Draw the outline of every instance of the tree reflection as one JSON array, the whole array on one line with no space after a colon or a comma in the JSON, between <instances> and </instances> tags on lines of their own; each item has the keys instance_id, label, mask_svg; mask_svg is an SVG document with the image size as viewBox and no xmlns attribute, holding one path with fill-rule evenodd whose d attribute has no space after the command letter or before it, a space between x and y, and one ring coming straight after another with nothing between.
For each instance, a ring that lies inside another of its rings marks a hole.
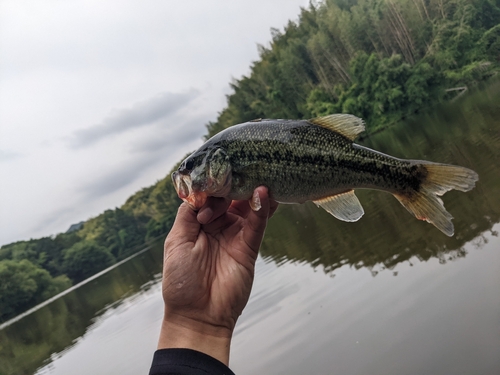
<instances>
[{"instance_id":1,"label":"tree reflection","mask_svg":"<svg viewBox=\"0 0 500 375\"><path fill-rule=\"evenodd\" d=\"M302 206L283 205L270 222L261 253L265 258L274 260L279 264L285 261L306 261L315 266L322 265L327 273L345 264L358 268L362 267L393 268L399 263L409 261L413 256L424 262L434 256L442 263L467 256L463 245L470 241L481 242L481 233L490 230L494 224L500 221L500 129L499 84L485 92L480 93L428 115L407 121L405 125L393 128L364 140L364 145L392 155L405 158L425 159L440 162L467 166L479 173L479 180L475 189L468 193L450 192L443 197L446 207L454 215L455 237L448 238L427 223L417 221L390 195L382 192L364 191L357 192L366 213L362 219L355 223L340 222L310 203Z\"/></svg>"},{"instance_id":2,"label":"tree reflection","mask_svg":"<svg viewBox=\"0 0 500 375\"><path fill-rule=\"evenodd\" d=\"M152 245L152 249L136 257L72 292L58 299L0 331L0 375L24 375L33 374L37 369L51 360L53 355L69 348L91 328L97 317L110 309L118 307L125 298L145 291L159 279L162 269L163 239Z\"/></svg>"},{"instance_id":3,"label":"tree reflection","mask_svg":"<svg viewBox=\"0 0 500 375\"><path fill-rule=\"evenodd\" d=\"M487 239L481 234L491 230L500 220L500 97L500 84L426 116L422 116L364 140L366 146L400 157L424 159L467 166L479 173L479 180L475 189L468 193L450 192L444 196L445 207L454 215L455 237L449 238L427 223L417 221L390 195L382 192L366 191L357 192L366 213L362 219L355 223L341 222L309 203L304 205L282 205L269 224L261 251L263 257L278 264L291 261L307 262L313 266L321 266L329 273L346 264L357 269L366 267L375 275L382 269L392 269L401 262L410 262L416 258L423 262L435 257L442 263L467 256L465 244L472 241L474 248L481 248ZM31 374L50 359L52 354L62 352L88 331L97 317L118 304L126 297L138 293L152 285L161 272L162 262L162 240L153 249L125 263L100 277L0 331L0 375L15 375Z\"/></svg>"}]
</instances>

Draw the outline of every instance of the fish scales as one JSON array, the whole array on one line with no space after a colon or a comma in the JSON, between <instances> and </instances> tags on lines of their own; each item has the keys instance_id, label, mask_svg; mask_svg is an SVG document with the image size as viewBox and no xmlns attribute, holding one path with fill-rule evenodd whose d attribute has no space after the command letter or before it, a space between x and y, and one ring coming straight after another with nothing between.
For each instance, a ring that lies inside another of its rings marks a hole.
<instances>
[{"instance_id":1,"label":"fish scales","mask_svg":"<svg viewBox=\"0 0 500 375\"><path fill-rule=\"evenodd\" d=\"M222 197L234 200L249 200L252 208L258 209L261 205L253 194L255 188L262 185L267 187L271 198L284 203L301 203L310 200L340 220L357 221L365 212L354 193L354 189L364 188L381 190L393 194L405 208L417 218L431 223L448 236L453 235L452 215L448 213L439 197L449 190L470 191L479 177L474 171L463 167L418 160L399 159L356 144L353 139L364 130L363 120L349 114L335 114L329 116L307 120L258 120L233 126L214 136L186 159L172 175L174 185L179 196L194 209L202 208L209 196Z\"/></svg>"},{"instance_id":2,"label":"fish scales","mask_svg":"<svg viewBox=\"0 0 500 375\"><path fill-rule=\"evenodd\" d=\"M371 188L394 191L403 190L405 186L417 186L418 182L411 172L411 162L402 160L355 145L352 141L339 134L305 121L273 121L251 122L232 127L230 132L219 133L206 144L207 148L223 147L229 157L233 170L233 178L236 173L238 183L234 184L229 199L248 199L255 187L264 185L269 188L271 196L278 201L288 203L301 203L305 201L317 199L353 188Z\"/></svg>"}]
</instances>

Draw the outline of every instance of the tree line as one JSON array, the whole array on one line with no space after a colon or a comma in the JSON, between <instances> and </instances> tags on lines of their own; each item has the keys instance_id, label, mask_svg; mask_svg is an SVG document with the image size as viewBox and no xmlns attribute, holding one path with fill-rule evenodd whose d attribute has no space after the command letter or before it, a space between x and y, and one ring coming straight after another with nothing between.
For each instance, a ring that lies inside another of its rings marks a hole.
<instances>
[{"instance_id":1,"label":"tree line","mask_svg":"<svg viewBox=\"0 0 500 375\"><path fill-rule=\"evenodd\" d=\"M412 115L454 94L450 89L472 86L497 73L500 60L500 0L327 0L317 5L301 10L298 23L290 21L283 31L272 29L272 41L269 47L259 46L260 59L252 65L250 74L231 83L234 93L228 96L228 105L219 115L217 121L207 124L208 138L231 125L259 118L283 118L302 119L334 113L350 113L366 119L368 132L372 132Z\"/></svg>"},{"instance_id":2,"label":"tree line","mask_svg":"<svg viewBox=\"0 0 500 375\"><path fill-rule=\"evenodd\" d=\"M17 242L2 246L0 250L0 322L9 319L77 283L108 267L141 249L145 243L167 232L171 226L180 203L169 175L152 186L141 190L128 199L122 207L109 210L85 222L82 228L73 232L56 234L56 236Z\"/></svg>"},{"instance_id":3,"label":"tree line","mask_svg":"<svg viewBox=\"0 0 500 375\"><path fill-rule=\"evenodd\" d=\"M290 21L283 30L271 29L272 39L269 46L259 46L259 60L253 63L249 74L231 83L233 93L227 97L227 107L220 112L216 121L207 124L207 138L232 125L258 118L280 118L301 119L336 113L350 113L366 119L368 133L373 133L452 97L495 75L500 67L500 0L326 0L300 10L298 21ZM6 320L133 253L147 241L168 231L173 222L179 202L168 173L165 178L131 196L122 207L109 210L85 222L82 228L73 232L5 245L0 248L0 320Z\"/></svg>"}]
</instances>

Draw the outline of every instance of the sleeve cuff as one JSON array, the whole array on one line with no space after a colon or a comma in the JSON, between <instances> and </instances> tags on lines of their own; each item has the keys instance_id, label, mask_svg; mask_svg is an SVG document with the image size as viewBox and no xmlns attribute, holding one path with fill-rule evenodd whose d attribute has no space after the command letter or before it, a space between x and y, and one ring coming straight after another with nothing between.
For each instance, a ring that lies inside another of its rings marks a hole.
<instances>
[{"instance_id":1,"label":"sleeve cuff","mask_svg":"<svg viewBox=\"0 0 500 375\"><path fill-rule=\"evenodd\" d=\"M184 349L172 348L170 349L163 349L157 350L154 354L153 360L149 375L231 375L235 375L226 365L214 358L206 354L190 349Z\"/></svg>"}]
</instances>

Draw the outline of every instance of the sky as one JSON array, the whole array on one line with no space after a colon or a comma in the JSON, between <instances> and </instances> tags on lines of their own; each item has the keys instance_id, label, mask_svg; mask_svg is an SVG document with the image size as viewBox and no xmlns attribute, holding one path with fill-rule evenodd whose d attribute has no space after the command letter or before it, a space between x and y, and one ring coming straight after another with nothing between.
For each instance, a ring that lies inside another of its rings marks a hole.
<instances>
[{"instance_id":1,"label":"sky","mask_svg":"<svg viewBox=\"0 0 500 375\"><path fill-rule=\"evenodd\" d=\"M183 0L72 0L0 0L0 245L65 232L70 225L97 216L105 210L121 206L129 196L163 178L181 158L201 145L207 121L214 121L226 104L226 95L231 93L229 82L250 73L251 62L258 60L257 44L268 46L271 39L270 28L282 29L289 20L297 20L301 7L307 7L309 0Z\"/></svg>"}]
</instances>

